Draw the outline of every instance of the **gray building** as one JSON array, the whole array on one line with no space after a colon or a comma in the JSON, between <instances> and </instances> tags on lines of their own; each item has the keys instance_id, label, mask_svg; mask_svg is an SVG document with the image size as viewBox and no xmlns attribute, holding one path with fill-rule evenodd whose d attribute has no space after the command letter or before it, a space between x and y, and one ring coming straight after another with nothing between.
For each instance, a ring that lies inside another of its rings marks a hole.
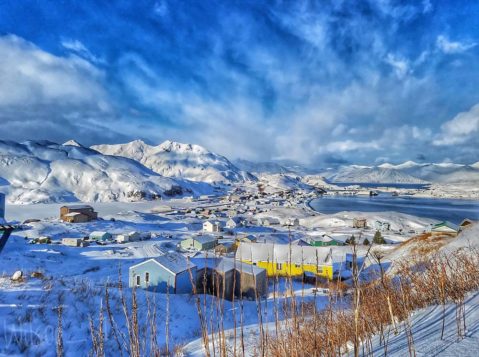
<instances>
[{"instance_id":1,"label":"gray building","mask_svg":"<svg viewBox=\"0 0 479 357\"><path fill-rule=\"evenodd\" d=\"M165 293L169 290L170 293L179 294L187 294L193 292L193 288L192 281L195 285L197 278L197 270L195 265L182 255L177 253L169 253L162 256L144 261L129 268L129 286L151 290L156 292Z\"/></svg>"},{"instance_id":2,"label":"gray building","mask_svg":"<svg viewBox=\"0 0 479 357\"><path fill-rule=\"evenodd\" d=\"M194 236L196 237L192 237L182 240L180 244L181 248L188 250L192 249L202 251L213 249L214 249L217 243L217 241L215 237L211 236Z\"/></svg>"},{"instance_id":3,"label":"gray building","mask_svg":"<svg viewBox=\"0 0 479 357\"><path fill-rule=\"evenodd\" d=\"M266 296L268 292L267 275L265 269L253 265L240 262L230 258L204 257L192 258L193 263L198 267L197 276L197 290L198 294L205 293L230 300L234 297L242 297L248 299L253 299Z\"/></svg>"}]
</instances>

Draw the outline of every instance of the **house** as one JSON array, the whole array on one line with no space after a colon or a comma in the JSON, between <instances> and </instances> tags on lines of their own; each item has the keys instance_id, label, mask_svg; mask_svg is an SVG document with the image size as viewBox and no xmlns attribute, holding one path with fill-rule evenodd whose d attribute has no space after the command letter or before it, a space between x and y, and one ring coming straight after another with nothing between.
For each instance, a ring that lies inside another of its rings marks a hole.
<instances>
[{"instance_id":1,"label":"house","mask_svg":"<svg viewBox=\"0 0 479 357\"><path fill-rule=\"evenodd\" d=\"M89 238L92 241L98 241L102 242L107 241L112 239L112 235L110 233L101 231L94 231L90 233Z\"/></svg>"},{"instance_id":2,"label":"house","mask_svg":"<svg viewBox=\"0 0 479 357\"><path fill-rule=\"evenodd\" d=\"M206 232L213 233L217 232L221 232L223 228L223 223L219 221L207 221L203 223L203 231Z\"/></svg>"},{"instance_id":3,"label":"house","mask_svg":"<svg viewBox=\"0 0 479 357\"><path fill-rule=\"evenodd\" d=\"M338 241L327 235L323 235L318 237L314 237L309 240L310 245L313 246L317 247L334 246L340 246L344 245L343 243Z\"/></svg>"},{"instance_id":4,"label":"house","mask_svg":"<svg viewBox=\"0 0 479 357\"><path fill-rule=\"evenodd\" d=\"M475 222L470 219L466 218L460 223L459 227L462 229L469 227Z\"/></svg>"},{"instance_id":5,"label":"house","mask_svg":"<svg viewBox=\"0 0 479 357\"><path fill-rule=\"evenodd\" d=\"M237 236L236 239L237 242L256 242L257 240L256 236L251 234L247 234L249 235L245 235Z\"/></svg>"},{"instance_id":6,"label":"house","mask_svg":"<svg viewBox=\"0 0 479 357\"><path fill-rule=\"evenodd\" d=\"M364 218L354 218L353 221L353 228L367 228L367 220Z\"/></svg>"},{"instance_id":7,"label":"house","mask_svg":"<svg viewBox=\"0 0 479 357\"><path fill-rule=\"evenodd\" d=\"M331 248L269 243L251 243L241 242L236 252L235 258L240 261L245 263L252 264L265 269L268 276L300 276L306 273L312 273L319 277L323 277L332 280L334 275L333 266L332 252Z\"/></svg>"},{"instance_id":8,"label":"house","mask_svg":"<svg viewBox=\"0 0 479 357\"><path fill-rule=\"evenodd\" d=\"M268 226L275 225L279 225L280 223L279 219L274 218L270 217L267 217L263 218L258 218L257 220L257 224L261 226Z\"/></svg>"},{"instance_id":9,"label":"house","mask_svg":"<svg viewBox=\"0 0 479 357\"><path fill-rule=\"evenodd\" d=\"M389 231L390 229L390 223L388 222L376 220L374 223L374 228L378 231Z\"/></svg>"},{"instance_id":10,"label":"house","mask_svg":"<svg viewBox=\"0 0 479 357\"><path fill-rule=\"evenodd\" d=\"M310 246L312 245L305 240L301 238L296 240L290 243L293 245L306 246Z\"/></svg>"},{"instance_id":11,"label":"house","mask_svg":"<svg viewBox=\"0 0 479 357\"><path fill-rule=\"evenodd\" d=\"M168 253L162 256L144 261L129 268L129 286L132 288L141 288L163 293L169 292L175 294L188 294L194 291L194 285L197 279L196 266L185 257L178 253Z\"/></svg>"},{"instance_id":12,"label":"house","mask_svg":"<svg viewBox=\"0 0 479 357\"><path fill-rule=\"evenodd\" d=\"M226 223L226 228L231 229L233 229L241 225L241 219L238 217L231 217Z\"/></svg>"},{"instance_id":13,"label":"house","mask_svg":"<svg viewBox=\"0 0 479 357\"><path fill-rule=\"evenodd\" d=\"M60 219L65 222L72 223L80 223L92 221L97 219L98 215L91 206L87 205L69 205L60 207Z\"/></svg>"},{"instance_id":14,"label":"house","mask_svg":"<svg viewBox=\"0 0 479 357\"><path fill-rule=\"evenodd\" d=\"M225 254L233 252L236 249L235 242L230 241L228 242L223 242L215 246L215 253L217 253L221 255L225 255Z\"/></svg>"},{"instance_id":15,"label":"house","mask_svg":"<svg viewBox=\"0 0 479 357\"><path fill-rule=\"evenodd\" d=\"M141 237L139 233L135 231L131 231L131 232L121 234L116 236L116 239L117 243L123 243L137 241L141 239Z\"/></svg>"},{"instance_id":16,"label":"house","mask_svg":"<svg viewBox=\"0 0 479 357\"><path fill-rule=\"evenodd\" d=\"M296 227L299 226L299 219L297 218L287 218L283 220L282 223L283 226L292 226Z\"/></svg>"},{"instance_id":17,"label":"house","mask_svg":"<svg viewBox=\"0 0 479 357\"><path fill-rule=\"evenodd\" d=\"M443 221L432 226L431 230L431 234L434 235L438 235L457 236L460 231L460 227L452 223L447 221Z\"/></svg>"},{"instance_id":18,"label":"house","mask_svg":"<svg viewBox=\"0 0 479 357\"><path fill-rule=\"evenodd\" d=\"M215 237L211 236L195 236L183 240L180 242L180 246L182 249L189 250L191 249L196 250L203 251L207 250L214 249L217 243L217 241Z\"/></svg>"},{"instance_id":19,"label":"house","mask_svg":"<svg viewBox=\"0 0 479 357\"><path fill-rule=\"evenodd\" d=\"M85 247L89 245L89 243L85 241L81 238L62 238L62 244L67 246L78 247Z\"/></svg>"},{"instance_id":20,"label":"house","mask_svg":"<svg viewBox=\"0 0 479 357\"><path fill-rule=\"evenodd\" d=\"M129 238L127 234L120 234L115 237L115 241L120 244L129 242Z\"/></svg>"},{"instance_id":21,"label":"house","mask_svg":"<svg viewBox=\"0 0 479 357\"><path fill-rule=\"evenodd\" d=\"M200 257L191 259L197 267L197 293L206 293L230 300L235 296L250 299L260 298L267 295L268 290L266 270L262 268L249 264L243 263L230 258L204 257Z\"/></svg>"}]
</instances>

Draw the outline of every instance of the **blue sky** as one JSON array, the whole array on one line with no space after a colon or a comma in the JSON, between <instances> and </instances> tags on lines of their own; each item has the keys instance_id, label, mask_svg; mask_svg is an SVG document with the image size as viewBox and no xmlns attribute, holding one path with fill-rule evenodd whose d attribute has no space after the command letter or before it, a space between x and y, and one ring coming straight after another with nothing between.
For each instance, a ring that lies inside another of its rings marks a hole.
<instances>
[{"instance_id":1,"label":"blue sky","mask_svg":"<svg viewBox=\"0 0 479 357\"><path fill-rule=\"evenodd\" d=\"M2 1L0 7L0 138L14 140L47 139L59 142L74 138L86 145L124 142L139 138L153 144L169 139L200 144L229 157L256 160L295 160L311 166L362 163L401 162L405 160L472 163L479 160L479 3L468 1L283 1L44 1Z\"/></svg>"}]
</instances>

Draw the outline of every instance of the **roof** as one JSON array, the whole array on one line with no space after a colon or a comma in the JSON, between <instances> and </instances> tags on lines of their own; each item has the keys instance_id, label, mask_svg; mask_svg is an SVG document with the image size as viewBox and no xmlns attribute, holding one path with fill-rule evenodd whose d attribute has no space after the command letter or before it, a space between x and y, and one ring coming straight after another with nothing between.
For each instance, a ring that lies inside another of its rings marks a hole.
<instances>
[{"instance_id":1,"label":"roof","mask_svg":"<svg viewBox=\"0 0 479 357\"><path fill-rule=\"evenodd\" d=\"M311 264L332 264L332 250L328 247L319 247L295 245L266 243L255 243L241 242L236 253L236 258L240 260L246 260L255 262L262 261L268 261L278 263Z\"/></svg>"},{"instance_id":2,"label":"roof","mask_svg":"<svg viewBox=\"0 0 479 357\"><path fill-rule=\"evenodd\" d=\"M192 261L198 269L202 269L206 267L216 270L217 272L224 273L231 271L235 269L240 272L249 273L253 275L258 275L265 271L265 269L255 266L251 264L243 263L234 259L222 257L223 258L213 257L205 257L201 257L193 258Z\"/></svg>"},{"instance_id":3,"label":"roof","mask_svg":"<svg viewBox=\"0 0 479 357\"><path fill-rule=\"evenodd\" d=\"M62 206L62 208L65 207L69 209L93 209L93 207L89 205L64 205L66 206Z\"/></svg>"},{"instance_id":4,"label":"roof","mask_svg":"<svg viewBox=\"0 0 479 357\"><path fill-rule=\"evenodd\" d=\"M72 217L80 215L84 215L85 217L85 215L79 212L73 212L63 215L66 217Z\"/></svg>"},{"instance_id":5,"label":"roof","mask_svg":"<svg viewBox=\"0 0 479 357\"><path fill-rule=\"evenodd\" d=\"M433 225L432 229L433 231L438 229L444 227L448 228L457 232L460 230L458 226L448 221L444 221Z\"/></svg>"},{"instance_id":6,"label":"roof","mask_svg":"<svg viewBox=\"0 0 479 357\"><path fill-rule=\"evenodd\" d=\"M192 237L192 239L197 241L198 242L202 244L206 243L215 242L216 240L216 238L211 236L194 236L196 237Z\"/></svg>"},{"instance_id":7,"label":"roof","mask_svg":"<svg viewBox=\"0 0 479 357\"><path fill-rule=\"evenodd\" d=\"M90 236L102 236L106 234L106 235L110 235L110 233L103 231L94 231L90 233Z\"/></svg>"},{"instance_id":8,"label":"roof","mask_svg":"<svg viewBox=\"0 0 479 357\"><path fill-rule=\"evenodd\" d=\"M146 263L152 261L164 268L173 274L178 274L189 269L196 268L196 265L188 260L186 257L178 253L168 253L158 257L144 261L140 263L130 267L131 270Z\"/></svg>"}]
</instances>

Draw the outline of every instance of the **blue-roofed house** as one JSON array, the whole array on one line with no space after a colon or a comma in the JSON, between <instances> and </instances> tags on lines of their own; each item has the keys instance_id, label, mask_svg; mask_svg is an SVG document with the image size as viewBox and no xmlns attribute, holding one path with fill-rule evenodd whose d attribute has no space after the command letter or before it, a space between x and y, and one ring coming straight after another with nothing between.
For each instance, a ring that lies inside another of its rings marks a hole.
<instances>
[{"instance_id":1,"label":"blue-roofed house","mask_svg":"<svg viewBox=\"0 0 479 357\"><path fill-rule=\"evenodd\" d=\"M165 293L168 291L175 294L187 294L193 292L193 284L196 284L197 277L197 270L196 265L192 263L189 259L178 253L168 253L162 256L144 261L129 268L129 286L132 288L141 288L151 290L156 292Z\"/></svg>"}]
</instances>

